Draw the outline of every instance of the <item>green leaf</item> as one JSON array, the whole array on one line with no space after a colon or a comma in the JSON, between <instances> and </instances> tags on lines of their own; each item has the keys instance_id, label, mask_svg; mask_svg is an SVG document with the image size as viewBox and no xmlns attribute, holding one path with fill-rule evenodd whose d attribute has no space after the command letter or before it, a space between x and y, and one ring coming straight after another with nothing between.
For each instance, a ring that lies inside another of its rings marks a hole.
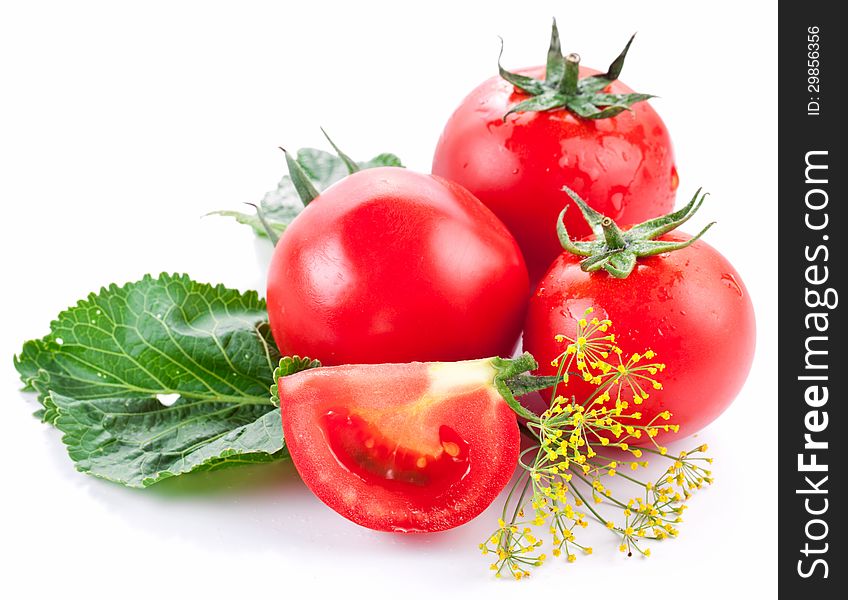
<instances>
[{"instance_id":1,"label":"green leaf","mask_svg":"<svg viewBox=\"0 0 848 600\"><path fill-rule=\"evenodd\" d=\"M275 406L279 406L280 402L278 394L278 382L280 378L311 368L321 367L320 361L294 355L296 356L287 356L281 358L277 367L273 373L273 382L270 388L271 397L271 401Z\"/></svg>"},{"instance_id":2,"label":"green leaf","mask_svg":"<svg viewBox=\"0 0 848 600\"><path fill-rule=\"evenodd\" d=\"M272 231L280 236L285 229L304 208L289 175L285 175L274 190L267 192L259 204L259 208ZM297 151L297 161L319 193L349 174L343 160L334 154L317 149L307 148ZM256 213L243 213L236 211L224 210L210 213L216 215L234 218L238 222L252 227L257 236L268 238L267 233ZM394 154L382 153L367 161L357 163L360 169L366 169L384 166L404 167L399 158Z\"/></svg>"},{"instance_id":3,"label":"green leaf","mask_svg":"<svg viewBox=\"0 0 848 600\"><path fill-rule=\"evenodd\" d=\"M117 397L139 398L159 394L179 394L196 399L266 403L273 370L279 359L268 325L264 301L254 292L241 293L225 287L196 283L187 276L162 274L157 279L147 275L140 281L121 286L111 285L60 314L46 337L27 342L14 363L26 385L48 387L50 391L78 399Z\"/></svg>"},{"instance_id":4,"label":"green leaf","mask_svg":"<svg viewBox=\"0 0 848 600\"><path fill-rule=\"evenodd\" d=\"M14 362L27 389L36 392L43 407L38 416L62 430L70 454L80 470L134 487L145 486L174 475L246 462L263 462L284 457L279 412L268 398L275 365L292 363L291 368L307 368L315 362L294 357L281 362L268 326L264 301L254 292L241 293L224 287L197 283L184 275L161 275L156 279L148 275L138 282L101 289L59 315L44 338L27 342Z\"/></svg>"},{"instance_id":5,"label":"green leaf","mask_svg":"<svg viewBox=\"0 0 848 600\"><path fill-rule=\"evenodd\" d=\"M211 470L228 466L275 461L286 456L279 409L251 404L237 404L180 398L169 408L154 398L139 399L111 398L80 400L53 393L51 397L59 412L54 424L64 433L63 440L79 471L131 487L146 487L167 478L191 472Z\"/></svg>"},{"instance_id":6,"label":"green leaf","mask_svg":"<svg viewBox=\"0 0 848 600\"><path fill-rule=\"evenodd\" d=\"M362 169L367 169L386 166L390 166L402 168L404 167L400 159L396 155L389 153L382 153L367 161L358 163L361 170Z\"/></svg>"}]
</instances>

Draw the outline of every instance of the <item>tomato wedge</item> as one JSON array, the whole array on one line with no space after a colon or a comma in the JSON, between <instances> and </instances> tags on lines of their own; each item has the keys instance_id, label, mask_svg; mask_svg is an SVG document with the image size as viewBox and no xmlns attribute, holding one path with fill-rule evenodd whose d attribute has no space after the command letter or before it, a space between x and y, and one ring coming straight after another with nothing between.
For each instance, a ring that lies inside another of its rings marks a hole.
<instances>
[{"instance_id":1,"label":"tomato wedge","mask_svg":"<svg viewBox=\"0 0 848 600\"><path fill-rule=\"evenodd\" d=\"M536 366L529 355L511 361L495 358L449 363L426 363L350 365L315 368L278 379L278 387L284 434L293 463L309 488L329 507L359 525L377 530L399 532L430 532L448 529L469 521L490 505L509 480L518 461L520 438L516 415L508 403L516 402L504 383L506 378Z\"/></svg>"}]
</instances>

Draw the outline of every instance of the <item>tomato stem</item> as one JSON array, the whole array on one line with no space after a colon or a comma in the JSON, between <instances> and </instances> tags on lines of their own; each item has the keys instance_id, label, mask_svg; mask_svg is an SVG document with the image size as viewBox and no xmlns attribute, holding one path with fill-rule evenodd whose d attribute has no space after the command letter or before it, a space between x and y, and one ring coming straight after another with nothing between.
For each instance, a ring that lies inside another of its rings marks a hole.
<instances>
[{"instance_id":1,"label":"tomato stem","mask_svg":"<svg viewBox=\"0 0 848 600\"><path fill-rule=\"evenodd\" d=\"M567 95L573 95L577 93L577 87L579 76L579 68L580 56L576 53L570 53L565 58L565 71L562 79L560 83L560 92Z\"/></svg>"},{"instance_id":2,"label":"tomato stem","mask_svg":"<svg viewBox=\"0 0 848 600\"><path fill-rule=\"evenodd\" d=\"M521 509L524 504L524 499L526 495L527 491L530 486L531 480L529 476L525 475L525 482L523 486L514 510L512 521L516 520Z\"/></svg>"},{"instance_id":3,"label":"tomato stem","mask_svg":"<svg viewBox=\"0 0 848 600\"><path fill-rule=\"evenodd\" d=\"M509 380L538 368L538 364L532 355L526 352L514 359L503 359L498 357L492 358L492 364L497 372L493 383L496 389L515 413L519 416L531 422L539 422L539 416L523 406L518 402L509 386ZM540 382L540 386L528 386L526 381L522 382L522 394L531 389L544 389L550 386L550 378L546 377L529 378Z\"/></svg>"},{"instance_id":4,"label":"tomato stem","mask_svg":"<svg viewBox=\"0 0 848 600\"><path fill-rule=\"evenodd\" d=\"M605 216L601 222L606 243L609 249L621 249L625 248L626 244L623 233L611 218Z\"/></svg>"}]
</instances>

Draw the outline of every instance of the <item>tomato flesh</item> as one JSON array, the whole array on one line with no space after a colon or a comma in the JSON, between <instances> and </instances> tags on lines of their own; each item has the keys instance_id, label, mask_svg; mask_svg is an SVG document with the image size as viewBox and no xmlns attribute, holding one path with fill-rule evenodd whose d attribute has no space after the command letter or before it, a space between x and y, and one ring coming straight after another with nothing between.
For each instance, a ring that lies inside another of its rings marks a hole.
<instances>
[{"instance_id":1,"label":"tomato flesh","mask_svg":"<svg viewBox=\"0 0 848 600\"><path fill-rule=\"evenodd\" d=\"M441 425L438 432L441 450L433 455L395 444L391 439L361 417L345 409L334 409L324 415L322 422L328 444L339 464L368 483L374 483L412 495L420 494L429 495L442 491L462 479L469 471L468 443L464 440L449 426Z\"/></svg>"},{"instance_id":2,"label":"tomato flesh","mask_svg":"<svg viewBox=\"0 0 848 600\"><path fill-rule=\"evenodd\" d=\"M346 518L371 529L404 532L445 530L467 522L487 507L508 482L517 462L520 437L515 415L493 386L496 371L490 359L452 363L420 363L334 366L308 370L280 379L278 385L284 433L289 453L304 482L324 503Z\"/></svg>"},{"instance_id":3,"label":"tomato flesh","mask_svg":"<svg viewBox=\"0 0 848 600\"><path fill-rule=\"evenodd\" d=\"M516 238L524 255L533 282L537 282L561 251L556 234L556 217L566 205L565 225L574 238L591 234L576 206L561 189L566 184L592 207L622 225L634 224L669 212L674 204L678 179L670 137L663 121L648 102L639 102L614 117L596 120L582 119L563 109L546 111L514 113L503 119L508 110L529 97L498 76L484 82L466 97L450 118L439 140L433 159L432 172L456 182L469 190L501 218ZM544 79L544 66L518 70L521 75ZM618 80L607 88L610 93L631 93L631 89ZM581 67L580 77L596 74L594 70Z\"/></svg>"}]
</instances>

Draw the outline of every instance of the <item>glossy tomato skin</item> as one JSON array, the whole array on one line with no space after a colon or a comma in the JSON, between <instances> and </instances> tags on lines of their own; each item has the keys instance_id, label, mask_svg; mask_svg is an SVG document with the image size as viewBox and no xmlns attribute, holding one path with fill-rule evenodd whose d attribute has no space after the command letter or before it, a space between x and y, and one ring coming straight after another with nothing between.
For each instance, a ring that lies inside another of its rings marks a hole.
<instances>
[{"instance_id":1,"label":"glossy tomato skin","mask_svg":"<svg viewBox=\"0 0 848 600\"><path fill-rule=\"evenodd\" d=\"M463 524L487 508L508 482L516 466L521 441L515 415L491 385L495 373L489 360L454 363L350 365L312 369L279 379L278 385L284 434L289 453L304 482L327 506L359 525L381 531L404 532L442 531Z\"/></svg>"},{"instance_id":2,"label":"glossy tomato skin","mask_svg":"<svg viewBox=\"0 0 848 600\"><path fill-rule=\"evenodd\" d=\"M306 355L328 364L458 360L497 355L509 356L515 348L522 324L529 290L527 270L515 240L498 218L463 187L440 178L391 167L362 170L331 186L310 203L285 232L276 247L268 275L267 301L272 332L282 354Z\"/></svg>"},{"instance_id":3,"label":"glossy tomato skin","mask_svg":"<svg viewBox=\"0 0 848 600\"><path fill-rule=\"evenodd\" d=\"M678 180L670 137L660 117L647 102L639 102L615 117L595 120L582 119L565 110L514 113L502 120L508 109L528 97L499 76L484 82L467 96L448 121L435 150L432 172L465 186L501 218L516 238L524 254L532 281L537 281L561 251L555 232L558 213L568 204L565 224L572 237L582 237L591 233L577 208L561 189L566 184L596 210L625 226L667 213L673 208ZM628 93L633 91L618 80L609 85L610 93ZM544 79L544 67L521 69L522 74ZM580 67L581 78L598 72Z\"/></svg>"},{"instance_id":4,"label":"glossy tomato skin","mask_svg":"<svg viewBox=\"0 0 848 600\"><path fill-rule=\"evenodd\" d=\"M755 344L755 317L750 297L738 273L720 253L700 239L687 248L649 258L640 258L634 271L625 279L616 279L604 272L586 273L579 268L580 257L564 253L553 263L531 299L524 336L524 348L536 357L543 373L554 374L556 369L549 364L565 347L553 339L559 333L573 336L584 309L595 307L594 317L611 319L616 342L626 355L652 349L666 368L658 377L663 385L663 390L650 390L650 398L637 408L631 401L631 409L642 411L644 424L661 412L668 410L673 414L668 422L680 425L679 433L660 433L657 440L661 442L693 434L718 417L731 403L743 385L751 366ZM581 399L591 390L591 386L573 377L565 390ZM690 239L687 234L671 233L658 239L679 241Z\"/></svg>"}]
</instances>

